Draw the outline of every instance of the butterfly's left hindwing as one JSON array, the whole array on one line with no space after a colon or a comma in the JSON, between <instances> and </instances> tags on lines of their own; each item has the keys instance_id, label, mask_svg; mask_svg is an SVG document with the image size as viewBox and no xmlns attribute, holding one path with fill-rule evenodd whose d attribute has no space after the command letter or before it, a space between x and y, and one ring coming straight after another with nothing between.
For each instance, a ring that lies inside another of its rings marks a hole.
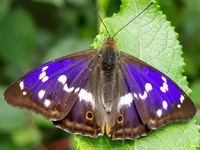
<instances>
[{"instance_id":1,"label":"butterfly's left hindwing","mask_svg":"<svg viewBox=\"0 0 200 150\"><path fill-rule=\"evenodd\" d=\"M89 80L91 73L96 65L97 64L93 61L96 57L96 50L90 50L70 55L47 63L34 69L21 78L15 82L5 91L4 95L7 102L12 105L17 107L29 109L39 114L40 114L46 118L53 120L59 120L65 117L70 111L79 99L80 97L79 92L83 89L85 85Z\"/></svg>"},{"instance_id":2,"label":"butterfly's left hindwing","mask_svg":"<svg viewBox=\"0 0 200 150\"><path fill-rule=\"evenodd\" d=\"M196 109L193 103L189 97L184 93L184 91L179 88L177 84L168 77L161 72L151 66L132 56L128 54L121 52L121 57L122 59L120 65L122 71L128 87L133 98L132 105L126 107L132 107L135 111L135 106L137 111L137 112L141 119L144 125L147 125L149 129L158 128L164 125L172 122L181 121L185 121L192 118L196 114ZM127 108L128 111L131 108ZM121 107L124 105L120 106Z\"/></svg>"}]
</instances>

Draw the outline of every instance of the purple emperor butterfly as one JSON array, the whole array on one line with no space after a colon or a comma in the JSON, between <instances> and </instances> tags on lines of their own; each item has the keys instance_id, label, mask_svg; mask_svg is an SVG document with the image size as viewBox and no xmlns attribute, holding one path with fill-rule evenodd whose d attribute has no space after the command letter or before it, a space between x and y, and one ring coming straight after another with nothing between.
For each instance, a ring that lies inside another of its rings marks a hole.
<instances>
[{"instance_id":1,"label":"purple emperor butterfly","mask_svg":"<svg viewBox=\"0 0 200 150\"><path fill-rule=\"evenodd\" d=\"M4 94L5 99L10 105L21 108L25 108L43 116L48 119L52 120L54 125L71 133L76 133L96 137L105 133L115 139L134 139L150 132L150 130L161 127L172 122L185 121L192 118L196 112L196 108L191 100L177 84L164 74L146 63L126 53L122 52L117 49L115 41L112 37L108 37L99 49L88 50L69 55L46 63L32 70L8 87Z\"/></svg>"}]
</instances>

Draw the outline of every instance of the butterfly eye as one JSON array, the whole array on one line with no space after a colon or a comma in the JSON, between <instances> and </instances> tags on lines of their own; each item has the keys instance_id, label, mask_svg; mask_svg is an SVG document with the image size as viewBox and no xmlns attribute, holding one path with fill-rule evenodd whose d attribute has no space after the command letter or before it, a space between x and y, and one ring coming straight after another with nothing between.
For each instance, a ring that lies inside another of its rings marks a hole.
<instances>
[{"instance_id":1,"label":"butterfly eye","mask_svg":"<svg viewBox=\"0 0 200 150\"><path fill-rule=\"evenodd\" d=\"M89 120L93 120L94 116L93 112L92 111L88 111L86 114L86 119Z\"/></svg>"},{"instance_id":2,"label":"butterfly eye","mask_svg":"<svg viewBox=\"0 0 200 150\"><path fill-rule=\"evenodd\" d=\"M120 124L123 123L124 119L122 114L119 114L117 118L117 122Z\"/></svg>"}]
</instances>

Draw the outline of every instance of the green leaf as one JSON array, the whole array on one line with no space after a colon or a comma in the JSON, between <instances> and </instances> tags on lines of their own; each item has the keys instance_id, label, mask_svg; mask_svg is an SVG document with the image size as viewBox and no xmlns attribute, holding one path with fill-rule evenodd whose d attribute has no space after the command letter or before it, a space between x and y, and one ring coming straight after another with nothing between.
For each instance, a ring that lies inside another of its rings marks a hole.
<instances>
[{"instance_id":1,"label":"green leaf","mask_svg":"<svg viewBox=\"0 0 200 150\"><path fill-rule=\"evenodd\" d=\"M159 11L159 7L156 2L151 7L115 36L115 40L117 41L117 46L119 50L129 53L134 56L144 61L153 66L167 75L172 79L185 91L189 94L191 92L187 86L186 76L185 78L182 74L184 64L182 56L182 48L179 43L177 39L177 34L174 29L166 19L166 16ZM198 145L198 128L192 120L187 122L173 123L156 130L152 131L149 135L135 140L113 141L105 135L96 139L76 135L75 140L77 144L77 149L83 150L84 149L131 149L131 150L135 149L139 150L150 149L195 149ZM119 14L114 14L111 18L107 18L104 20L107 27L112 37L115 33L135 16L141 12L151 1L131 0L122 0L122 4ZM104 27L101 25L101 30L99 35L95 39L92 47L99 48L101 45L104 39L108 37Z\"/></svg>"}]
</instances>

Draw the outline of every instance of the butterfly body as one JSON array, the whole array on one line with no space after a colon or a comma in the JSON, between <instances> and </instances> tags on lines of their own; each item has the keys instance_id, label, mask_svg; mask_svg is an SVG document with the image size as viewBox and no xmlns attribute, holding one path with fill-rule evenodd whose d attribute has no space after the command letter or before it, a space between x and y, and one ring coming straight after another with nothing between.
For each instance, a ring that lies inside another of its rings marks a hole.
<instances>
[{"instance_id":1,"label":"butterfly body","mask_svg":"<svg viewBox=\"0 0 200 150\"><path fill-rule=\"evenodd\" d=\"M153 129L161 127L172 122L185 121L192 118L196 112L196 108L190 99L178 86L175 82L161 72L142 61L126 53L118 51L116 44L113 38L107 38L99 49L89 50L69 55L46 63L34 69L12 84L4 93L5 100L10 104L16 107L25 108L33 111L53 121L54 125L63 129L71 133L76 133L96 137L105 133L115 139L133 139L147 134Z\"/></svg>"},{"instance_id":2,"label":"butterfly body","mask_svg":"<svg viewBox=\"0 0 200 150\"><path fill-rule=\"evenodd\" d=\"M115 43L114 44L112 39L111 41L109 37L108 39L106 39L102 47L98 50L99 52L99 68L96 70L99 70L100 78L100 84L99 82L101 89L101 95L102 103L107 113L109 113L112 111L112 107L116 105L112 104L116 101L113 100L117 98L115 94L116 87L117 85L116 81L118 81L117 76L117 70L119 69L117 65L117 62L118 52L116 48Z\"/></svg>"}]
</instances>

